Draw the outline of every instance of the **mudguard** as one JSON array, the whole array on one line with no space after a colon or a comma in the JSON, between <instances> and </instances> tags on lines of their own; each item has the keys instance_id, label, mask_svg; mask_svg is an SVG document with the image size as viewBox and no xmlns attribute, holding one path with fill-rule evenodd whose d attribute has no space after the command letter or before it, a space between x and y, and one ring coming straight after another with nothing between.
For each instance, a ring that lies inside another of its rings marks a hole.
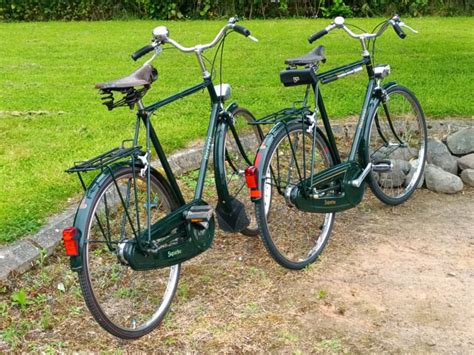
<instances>
[{"instance_id":1,"label":"mudguard","mask_svg":"<svg viewBox=\"0 0 474 355\"><path fill-rule=\"evenodd\" d=\"M376 110L381 100L381 96L379 94L375 93L372 97L369 103L366 118L367 122L365 122L365 130L363 134L363 138L359 147L359 157L361 157L363 161L361 162L363 166L367 165L369 161L365 161L367 156L365 153L370 132L371 122L373 119ZM392 81L385 84L382 88L385 91L389 89L398 85L396 81Z\"/></svg>"},{"instance_id":2,"label":"mudguard","mask_svg":"<svg viewBox=\"0 0 474 355\"><path fill-rule=\"evenodd\" d=\"M225 121L231 118L230 114L235 113L239 106L233 102L220 114L220 120L217 126L214 145L214 174L217 194L218 196L218 203L215 210L220 228L227 232L240 232L248 226L250 222L243 203L229 194L225 173L225 164L219 162L225 162L225 150L226 136L228 132L228 123Z\"/></svg>"},{"instance_id":3,"label":"mudguard","mask_svg":"<svg viewBox=\"0 0 474 355\"><path fill-rule=\"evenodd\" d=\"M215 163L219 161L225 160L222 154L224 154L225 148L226 125L222 120L227 119L223 116L228 112L232 112L239 106L233 101L221 114L220 121L217 126L216 131L215 137L213 157L214 161L214 171L215 177L216 189L218 196L219 201L223 200L227 202L230 198L225 177L225 167Z\"/></svg>"},{"instance_id":4,"label":"mudguard","mask_svg":"<svg viewBox=\"0 0 474 355\"><path fill-rule=\"evenodd\" d=\"M87 228L88 217L90 213L90 210L97 194L100 190L100 187L107 181L108 177L114 174L118 170L124 167L131 167L131 162L121 162L109 166L96 176L85 192L75 214L73 226L78 230L79 234L78 255L70 257L70 266L73 271L80 271L83 267L83 251L85 243L85 232ZM169 191L172 191L167 181L157 170L150 166L151 172ZM143 167L136 163L136 169L140 169Z\"/></svg>"}]
</instances>

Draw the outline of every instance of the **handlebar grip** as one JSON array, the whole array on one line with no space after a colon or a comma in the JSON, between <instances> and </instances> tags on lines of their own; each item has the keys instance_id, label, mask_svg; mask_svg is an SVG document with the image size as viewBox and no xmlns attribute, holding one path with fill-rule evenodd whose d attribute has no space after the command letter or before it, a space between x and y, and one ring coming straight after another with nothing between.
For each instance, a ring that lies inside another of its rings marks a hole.
<instances>
[{"instance_id":1,"label":"handlebar grip","mask_svg":"<svg viewBox=\"0 0 474 355\"><path fill-rule=\"evenodd\" d=\"M242 26L238 25L234 25L233 28L233 30L242 35L246 37L247 37L252 33L248 29Z\"/></svg>"},{"instance_id":2,"label":"handlebar grip","mask_svg":"<svg viewBox=\"0 0 474 355\"><path fill-rule=\"evenodd\" d=\"M403 39L407 36L406 35L399 25L399 23L398 22L394 22L393 25L393 27L398 36L402 39Z\"/></svg>"},{"instance_id":3,"label":"handlebar grip","mask_svg":"<svg viewBox=\"0 0 474 355\"><path fill-rule=\"evenodd\" d=\"M328 33L327 29L324 29L320 31L316 33L315 33L308 38L309 43L312 43L318 39L322 37Z\"/></svg>"},{"instance_id":4,"label":"handlebar grip","mask_svg":"<svg viewBox=\"0 0 474 355\"><path fill-rule=\"evenodd\" d=\"M154 50L155 47L152 45L147 45L133 53L131 56L134 61L135 61L146 54L153 50Z\"/></svg>"}]
</instances>

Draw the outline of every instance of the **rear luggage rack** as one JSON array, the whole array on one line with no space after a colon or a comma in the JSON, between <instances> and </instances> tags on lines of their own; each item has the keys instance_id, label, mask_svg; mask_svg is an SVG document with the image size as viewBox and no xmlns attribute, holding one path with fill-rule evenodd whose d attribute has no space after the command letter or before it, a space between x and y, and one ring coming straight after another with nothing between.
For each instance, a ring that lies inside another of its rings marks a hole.
<instances>
[{"instance_id":1,"label":"rear luggage rack","mask_svg":"<svg viewBox=\"0 0 474 355\"><path fill-rule=\"evenodd\" d=\"M248 123L252 125L270 124L274 124L282 119L291 118L299 118L297 117L303 118L307 115L312 113L307 106L297 107L293 106L293 107L286 108L279 111L263 117L254 121Z\"/></svg>"},{"instance_id":2,"label":"rear luggage rack","mask_svg":"<svg viewBox=\"0 0 474 355\"><path fill-rule=\"evenodd\" d=\"M103 170L104 168L112 163L122 159L134 156L134 157L145 154L141 150L141 146L136 146L127 148L123 145L128 141L124 141L121 147L117 147L110 150L98 156L83 162L76 162L74 166L66 170L67 173L76 173L97 170Z\"/></svg>"}]
</instances>

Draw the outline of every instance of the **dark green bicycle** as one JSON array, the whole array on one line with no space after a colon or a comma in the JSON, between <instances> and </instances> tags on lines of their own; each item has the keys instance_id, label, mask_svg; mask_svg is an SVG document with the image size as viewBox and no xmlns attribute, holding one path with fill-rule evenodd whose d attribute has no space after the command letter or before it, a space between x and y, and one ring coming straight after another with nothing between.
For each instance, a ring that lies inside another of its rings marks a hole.
<instances>
[{"instance_id":1,"label":"dark green bicycle","mask_svg":"<svg viewBox=\"0 0 474 355\"><path fill-rule=\"evenodd\" d=\"M238 19L232 18L220 31L211 43L187 48L170 38L167 27L161 26L154 29L152 43L132 54L134 61L150 52L155 53L144 65L127 77L96 85L103 95L104 104L111 110L122 105L138 109L135 132L132 140L124 142L121 146L68 169L68 173L77 173L85 191L74 220L74 226L63 231L63 239L72 269L78 272L82 292L88 307L97 322L106 330L117 337L128 339L141 337L157 327L167 312L177 288L180 271L180 263L190 259L208 249L212 242L215 230L214 210L202 197L206 172L213 144L214 171L218 202L215 210L220 227L226 231L254 235L258 232L256 222L244 204L252 205L246 195L244 170L252 162L261 138L258 128L247 125L255 119L249 112L233 103L224 109L224 103L230 96L232 88L227 84L214 85L212 80L216 58L220 52L221 64L224 39L229 33L235 32L255 40L247 28L234 24ZM151 122L153 112L162 106L206 89L210 96L211 112L194 198L189 203L185 201ZM150 64L162 51L162 47L169 44L183 52L196 54L204 81L188 89L147 106L141 100L158 76L157 70ZM204 51L217 46L210 73L207 69ZM151 151L152 145L159 158L164 176L151 165ZM87 187L82 174L89 171L100 172ZM140 131L144 127L145 148L139 147ZM122 96L116 101L115 95Z\"/></svg>"},{"instance_id":2,"label":"dark green bicycle","mask_svg":"<svg viewBox=\"0 0 474 355\"><path fill-rule=\"evenodd\" d=\"M274 125L260 146L253 166L247 169L246 176L251 198L255 202L256 214L263 242L271 255L282 266L292 269L300 269L315 261L326 245L330 235L336 213L356 206L363 198L366 180L376 197L387 204L396 205L405 202L416 189L422 176L426 157L427 131L423 110L414 94L406 88L394 82L381 83L390 74L390 65L374 65L375 39L383 34L388 27L392 26L400 38L406 37L401 27L407 27L397 15L375 27L373 33L354 34L344 23L344 18L338 16L332 24L308 38L310 43L322 37L335 28L342 29L353 38L359 40L362 46L362 60L318 74L320 63L325 62L324 49L321 45L305 56L286 60L288 68L280 73L280 79L285 86L306 85L306 93L302 105L282 110L258 120L255 124L270 124ZM348 159L343 162L340 157L320 90L320 84L326 84L362 71L364 66L369 77L364 102ZM309 94L314 93L315 107L311 112L308 102ZM318 115L322 120L325 133L317 125ZM368 49L370 41L373 45L372 56Z\"/></svg>"}]
</instances>

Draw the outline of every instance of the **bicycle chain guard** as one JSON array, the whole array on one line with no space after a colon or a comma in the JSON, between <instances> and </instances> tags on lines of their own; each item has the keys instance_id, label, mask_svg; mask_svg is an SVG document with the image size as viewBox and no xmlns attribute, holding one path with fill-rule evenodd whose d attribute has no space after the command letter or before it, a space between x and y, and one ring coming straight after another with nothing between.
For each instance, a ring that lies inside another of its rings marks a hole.
<instances>
[{"instance_id":1,"label":"bicycle chain guard","mask_svg":"<svg viewBox=\"0 0 474 355\"><path fill-rule=\"evenodd\" d=\"M327 213L342 211L356 206L361 201L364 194L365 184L363 183L358 187L353 186L351 182L361 174L362 170L357 162L346 162L327 169L313 177L313 186L316 192L312 194L306 193L308 181L304 181L293 188L288 193L289 202L298 209L306 212ZM326 190L327 192L318 194L318 190L321 191Z\"/></svg>"},{"instance_id":2,"label":"bicycle chain guard","mask_svg":"<svg viewBox=\"0 0 474 355\"><path fill-rule=\"evenodd\" d=\"M135 241L131 240L126 243L121 252L121 256L130 267L135 270L148 270L167 267L181 263L198 255L209 248L212 243L215 232L215 222L211 207L203 201L194 201L177 209L164 218L153 224L151 228L152 240L157 241L157 246L156 250L141 251ZM142 234L146 236L147 231Z\"/></svg>"}]
</instances>

